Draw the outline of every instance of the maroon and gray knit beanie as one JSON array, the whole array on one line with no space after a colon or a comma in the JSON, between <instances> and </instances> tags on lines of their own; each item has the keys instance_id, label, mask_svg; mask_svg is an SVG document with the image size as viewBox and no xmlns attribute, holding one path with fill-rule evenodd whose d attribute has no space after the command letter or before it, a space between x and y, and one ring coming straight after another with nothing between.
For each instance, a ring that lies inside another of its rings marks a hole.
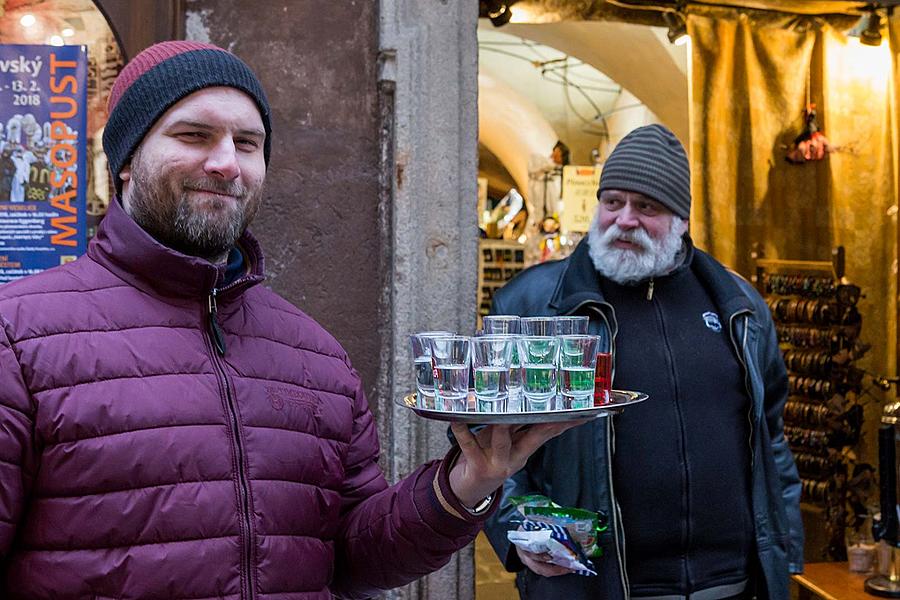
<instances>
[{"instance_id":1,"label":"maroon and gray knit beanie","mask_svg":"<svg viewBox=\"0 0 900 600\"><path fill-rule=\"evenodd\" d=\"M608 188L640 193L657 201L683 219L689 219L691 204L690 166L683 145L669 129L657 124L636 128L629 133L619 142L603 165L597 195Z\"/></svg>"},{"instance_id":2,"label":"maroon and gray knit beanie","mask_svg":"<svg viewBox=\"0 0 900 600\"><path fill-rule=\"evenodd\" d=\"M236 56L214 45L189 41L168 41L153 45L135 56L123 69L115 81L109 97L109 118L103 134L103 146L115 184L117 193L121 194L121 181L118 176L122 168L130 162L133 153L152 126L170 107L183 98L203 88L222 86L235 88L248 94L255 102L260 112L265 131L264 156L268 166L271 146L270 108L261 84L250 68Z\"/></svg>"}]
</instances>

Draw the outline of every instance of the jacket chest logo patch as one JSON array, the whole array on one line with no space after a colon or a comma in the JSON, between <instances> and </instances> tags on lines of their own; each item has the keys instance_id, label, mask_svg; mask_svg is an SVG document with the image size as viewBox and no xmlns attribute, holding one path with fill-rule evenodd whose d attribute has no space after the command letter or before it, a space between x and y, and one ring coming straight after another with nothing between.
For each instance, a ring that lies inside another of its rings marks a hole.
<instances>
[{"instance_id":1,"label":"jacket chest logo patch","mask_svg":"<svg viewBox=\"0 0 900 600\"><path fill-rule=\"evenodd\" d=\"M721 332L722 328L721 323L717 314L708 310L707 312L702 313L702 317L705 325L711 330L717 333Z\"/></svg>"},{"instance_id":2,"label":"jacket chest logo patch","mask_svg":"<svg viewBox=\"0 0 900 600\"><path fill-rule=\"evenodd\" d=\"M317 403L316 397L312 394L308 392L294 388L286 387L266 386L265 389L266 396L271 405L275 410L282 411L285 407L290 405L309 408L310 407L315 407Z\"/></svg>"}]
</instances>

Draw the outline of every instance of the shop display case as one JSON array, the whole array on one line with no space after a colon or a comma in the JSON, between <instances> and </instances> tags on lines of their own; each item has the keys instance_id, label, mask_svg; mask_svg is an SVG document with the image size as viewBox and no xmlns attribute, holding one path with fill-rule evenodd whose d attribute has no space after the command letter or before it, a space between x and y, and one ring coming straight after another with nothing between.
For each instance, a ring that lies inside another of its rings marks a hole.
<instances>
[{"instance_id":1,"label":"shop display case","mask_svg":"<svg viewBox=\"0 0 900 600\"><path fill-rule=\"evenodd\" d=\"M478 317L477 329L481 329L481 318L489 313L494 292L525 268L525 250L522 244L512 241L488 239L479 239L479 248L478 280L477 295Z\"/></svg>"},{"instance_id":2,"label":"shop display case","mask_svg":"<svg viewBox=\"0 0 900 600\"><path fill-rule=\"evenodd\" d=\"M848 514L848 480L852 474L855 460L854 448L859 442L864 410L859 401L863 372L853 365L867 348L859 342L861 317L856 307L860 294L860 287L850 284L844 276L844 250L839 247L834 250L830 261L766 260L755 253L756 269L753 281L771 309L788 373L789 396L784 411L785 435L792 449L802 483L801 505L807 536L806 554L808 560L846 560L845 531L852 515Z\"/></svg>"}]
</instances>

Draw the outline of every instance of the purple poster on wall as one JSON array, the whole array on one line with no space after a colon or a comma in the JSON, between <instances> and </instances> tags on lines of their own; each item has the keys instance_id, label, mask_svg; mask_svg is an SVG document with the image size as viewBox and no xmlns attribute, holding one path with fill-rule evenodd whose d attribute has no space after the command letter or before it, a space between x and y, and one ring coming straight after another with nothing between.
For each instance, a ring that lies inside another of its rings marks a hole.
<instances>
[{"instance_id":1,"label":"purple poster on wall","mask_svg":"<svg viewBox=\"0 0 900 600\"><path fill-rule=\"evenodd\" d=\"M85 251L86 239L87 52L85 46L0 45L0 284L74 260Z\"/></svg>"}]
</instances>

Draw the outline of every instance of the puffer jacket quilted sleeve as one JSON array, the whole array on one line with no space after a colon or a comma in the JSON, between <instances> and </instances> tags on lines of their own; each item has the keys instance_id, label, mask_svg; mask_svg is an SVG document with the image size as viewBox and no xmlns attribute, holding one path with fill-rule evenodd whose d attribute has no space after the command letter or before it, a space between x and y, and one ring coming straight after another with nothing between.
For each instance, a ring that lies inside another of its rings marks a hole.
<instances>
[{"instance_id":1,"label":"puffer jacket quilted sleeve","mask_svg":"<svg viewBox=\"0 0 900 600\"><path fill-rule=\"evenodd\" d=\"M374 420L365 403L362 391L359 387L356 393L358 414L354 421L354 439L346 467L346 487L342 495L345 508L337 548L336 580L332 585L332 591L339 597L367 598L382 590L393 588L428 574L447 563L453 550L463 547L473 539L473 523L488 518L485 514L477 519L465 512L449 491L447 471L455 456L453 450L441 461L428 464L420 468L394 486L388 488L383 482L381 472L375 463L377 443Z\"/></svg>"},{"instance_id":2,"label":"puffer jacket quilted sleeve","mask_svg":"<svg viewBox=\"0 0 900 600\"><path fill-rule=\"evenodd\" d=\"M0 326L0 557L6 556L10 551L16 531L16 524L20 521L24 507L24 501L35 468L32 451L33 412L31 401L20 370L4 328Z\"/></svg>"}]
</instances>

